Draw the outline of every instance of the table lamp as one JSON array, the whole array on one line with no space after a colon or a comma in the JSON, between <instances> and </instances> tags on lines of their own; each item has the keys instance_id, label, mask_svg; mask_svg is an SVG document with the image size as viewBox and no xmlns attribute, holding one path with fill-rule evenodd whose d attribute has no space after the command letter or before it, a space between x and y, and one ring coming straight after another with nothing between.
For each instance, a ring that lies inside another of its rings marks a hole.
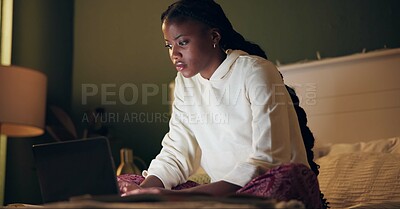
<instances>
[{"instance_id":1,"label":"table lamp","mask_svg":"<svg viewBox=\"0 0 400 209\"><path fill-rule=\"evenodd\" d=\"M0 65L0 205L4 205L4 200L6 157L7 137L31 137L40 135L44 133L46 101L46 94L47 78L43 73L27 68L16 66L6 66Z\"/></svg>"}]
</instances>

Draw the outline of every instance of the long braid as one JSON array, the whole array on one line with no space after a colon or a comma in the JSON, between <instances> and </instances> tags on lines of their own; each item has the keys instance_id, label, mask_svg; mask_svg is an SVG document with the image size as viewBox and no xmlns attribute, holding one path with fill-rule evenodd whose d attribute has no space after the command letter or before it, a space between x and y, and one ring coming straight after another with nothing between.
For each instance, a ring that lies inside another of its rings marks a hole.
<instances>
[{"instance_id":1,"label":"long braid","mask_svg":"<svg viewBox=\"0 0 400 209\"><path fill-rule=\"evenodd\" d=\"M307 117L306 113L303 108L299 105L299 99L296 94L294 90L290 87L286 85L285 84L287 91L288 91L292 101L295 110L297 115L300 128L307 155L307 159L311 169L318 177L319 173L319 168L320 166L316 163L314 161L314 155L313 150L315 139L311 131L307 125ZM320 192L320 197L324 208L329 208L327 200L322 192Z\"/></svg>"},{"instance_id":2,"label":"long braid","mask_svg":"<svg viewBox=\"0 0 400 209\"><path fill-rule=\"evenodd\" d=\"M297 115L300 128L304 143L307 152L307 156L308 162L311 168L317 176L319 173L319 165L318 165L313 161L314 157L313 148L315 140L311 131L307 125L308 120L306 114L304 110L299 104L299 100L294 90L290 87L286 85L286 88L289 93L290 96L295 110Z\"/></svg>"}]
</instances>

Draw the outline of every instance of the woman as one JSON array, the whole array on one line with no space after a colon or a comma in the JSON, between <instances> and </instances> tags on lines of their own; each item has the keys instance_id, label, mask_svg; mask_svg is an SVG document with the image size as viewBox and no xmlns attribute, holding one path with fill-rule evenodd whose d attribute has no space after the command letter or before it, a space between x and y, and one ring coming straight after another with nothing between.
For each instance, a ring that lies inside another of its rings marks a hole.
<instances>
[{"instance_id":1,"label":"woman","mask_svg":"<svg viewBox=\"0 0 400 209\"><path fill-rule=\"evenodd\" d=\"M292 90L284 85L281 75L273 64L267 60L264 51L258 46L247 41L235 31L219 5L212 0L181 0L171 5L161 16L165 45L169 52L170 57L178 72L175 81L175 97L169 131L162 141L163 148L144 173L145 179L136 180L137 185L126 186L127 176L118 177L125 195L144 193L171 193L175 192L202 193L218 196L233 194L249 194L282 200L297 199L303 201L307 207L318 208L325 207L321 200L317 179L318 167L313 161L312 149L315 140L306 125L305 112L299 107L297 98ZM192 185L185 183L190 175L194 173L200 164L211 178L212 183L203 185Z\"/></svg>"}]
</instances>

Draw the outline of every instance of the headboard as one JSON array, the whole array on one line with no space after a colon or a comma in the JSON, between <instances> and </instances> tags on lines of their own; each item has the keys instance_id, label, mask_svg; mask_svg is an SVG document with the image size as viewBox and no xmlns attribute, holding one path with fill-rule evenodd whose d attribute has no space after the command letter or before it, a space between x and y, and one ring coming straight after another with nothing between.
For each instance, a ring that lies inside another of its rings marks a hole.
<instances>
[{"instance_id":1,"label":"headboard","mask_svg":"<svg viewBox=\"0 0 400 209\"><path fill-rule=\"evenodd\" d=\"M328 58L320 60L302 63L286 65L278 67L284 77L285 83L295 89L308 116L309 126L317 140L317 145L321 145L333 143L348 143L400 136L400 48L395 49L386 49L334 58Z\"/></svg>"}]
</instances>

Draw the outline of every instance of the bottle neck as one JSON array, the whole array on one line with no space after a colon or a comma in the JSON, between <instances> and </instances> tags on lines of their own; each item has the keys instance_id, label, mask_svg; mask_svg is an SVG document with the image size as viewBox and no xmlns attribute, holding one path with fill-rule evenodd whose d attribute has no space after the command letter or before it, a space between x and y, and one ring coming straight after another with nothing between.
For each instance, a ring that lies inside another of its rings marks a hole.
<instances>
[{"instance_id":1,"label":"bottle neck","mask_svg":"<svg viewBox=\"0 0 400 209\"><path fill-rule=\"evenodd\" d=\"M130 163L134 162L133 161L133 151L131 149L125 148L123 148L120 150L121 162Z\"/></svg>"}]
</instances>

